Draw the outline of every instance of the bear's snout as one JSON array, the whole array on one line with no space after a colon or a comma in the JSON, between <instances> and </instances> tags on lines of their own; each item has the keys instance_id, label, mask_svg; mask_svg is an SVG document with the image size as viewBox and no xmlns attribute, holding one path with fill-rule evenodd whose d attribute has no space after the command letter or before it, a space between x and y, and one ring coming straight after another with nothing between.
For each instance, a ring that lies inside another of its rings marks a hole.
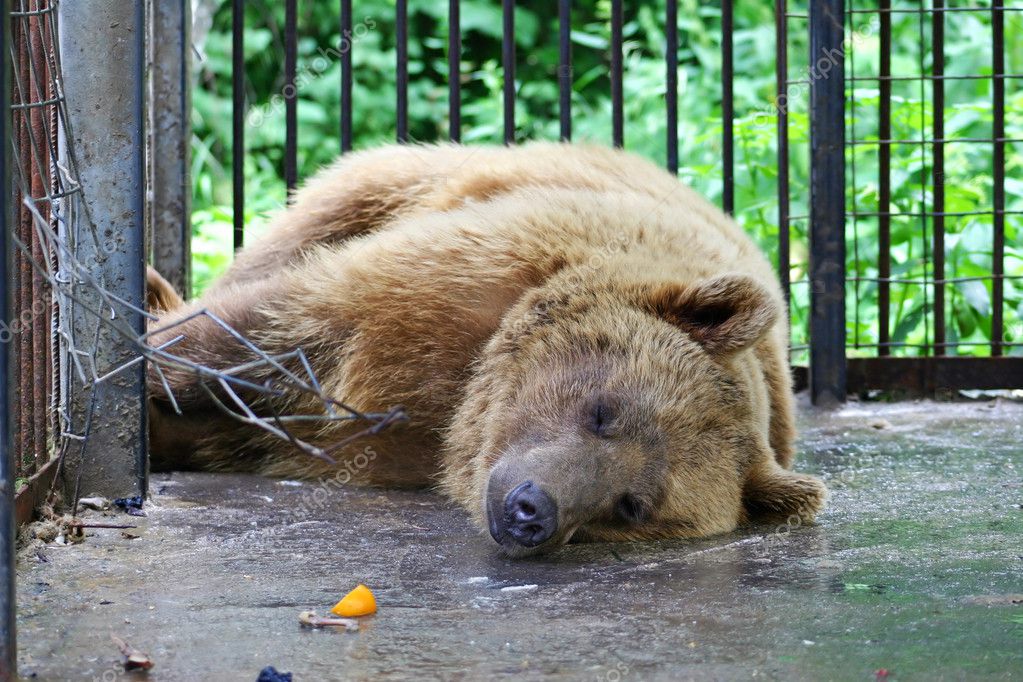
<instances>
[{"instance_id":1,"label":"bear's snout","mask_svg":"<svg viewBox=\"0 0 1023 682\"><path fill-rule=\"evenodd\" d=\"M542 488L531 480L527 480L514 488L502 498L499 488L491 490L487 508L489 530L494 540L503 545L509 541L522 547L530 548L538 546L552 537L558 529L558 512L556 503Z\"/></svg>"}]
</instances>

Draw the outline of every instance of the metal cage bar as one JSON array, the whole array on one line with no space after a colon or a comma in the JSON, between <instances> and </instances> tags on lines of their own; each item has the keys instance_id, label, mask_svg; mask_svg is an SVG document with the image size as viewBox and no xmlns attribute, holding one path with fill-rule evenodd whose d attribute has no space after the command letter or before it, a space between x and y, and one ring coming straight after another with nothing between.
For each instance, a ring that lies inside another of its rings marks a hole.
<instances>
[{"instance_id":1,"label":"metal cage bar","mask_svg":"<svg viewBox=\"0 0 1023 682\"><path fill-rule=\"evenodd\" d=\"M787 86L788 60L787 5L786 0L775 0L775 54L776 58L775 107L777 118L776 136L778 168L777 198L778 202L778 272L787 312L791 301L791 282L790 207L790 169L788 123L788 101Z\"/></svg>"},{"instance_id":2,"label":"metal cage bar","mask_svg":"<svg viewBox=\"0 0 1023 682\"><path fill-rule=\"evenodd\" d=\"M15 679L17 675L15 566L16 552L15 503L16 459L12 435L13 378L8 347L0 347L0 680ZM4 285L0 297L0 318L5 324L11 321L10 291L6 285L10 282L12 249L11 236L14 209L8 190L11 186L9 174L10 158L10 74L11 70L10 47L10 0L2 0L0 19L0 187L4 188L0 194L0 281Z\"/></svg>"},{"instance_id":3,"label":"metal cage bar","mask_svg":"<svg viewBox=\"0 0 1023 682\"><path fill-rule=\"evenodd\" d=\"M150 184L152 195L152 264L177 291L187 296L191 289L191 183L190 179L191 119L191 0L173 0L162 2L152 2L149 52L151 61L150 118Z\"/></svg>"},{"instance_id":4,"label":"metal cage bar","mask_svg":"<svg viewBox=\"0 0 1023 682\"><path fill-rule=\"evenodd\" d=\"M965 6L943 7L938 10L943 13L950 13L959 12L968 13L985 12L989 11L992 7L975 5L971 6L963 5ZM891 14L902 14L915 15L921 12L920 8L901 7L903 8L892 8L885 11ZM847 11L852 14L876 14L882 10L869 8L852 8ZM1023 12L1023 7L1004 7L1004 11Z\"/></svg>"},{"instance_id":5,"label":"metal cage bar","mask_svg":"<svg viewBox=\"0 0 1023 682\"><path fill-rule=\"evenodd\" d=\"M612 0L611 7L611 32L610 75L612 110L612 142L614 146L620 148L624 146L623 74L623 0Z\"/></svg>"},{"instance_id":6,"label":"metal cage bar","mask_svg":"<svg viewBox=\"0 0 1023 682\"><path fill-rule=\"evenodd\" d=\"M960 389L993 390L1015 389L1023 385L1023 358L1010 358L933 356L929 357L891 357L851 358L848 362L848 388L851 393L863 393L873 390L881 390L908 395L928 395L945 394L950 396Z\"/></svg>"},{"instance_id":7,"label":"metal cage bar","mask_svg":"<svg viewBox=\"0 0 1023 682\"><path fill-rule=\"evenodd\" d=\"M284 53L284 82L283 92L285 103L285 130L284 175L286 188L289 194L294 190L298 183L297 160L297 137L298 133L296 72L297 68L297 0L285 0Z\"/></svg>"},{"instance_id":8,"label":"metal cage bar","mask_svg":"<svg viewBox=\"0 0 1023 682\"><path fill-rule=\"evenodd\" d=\"M461 142L461 51L462 47L461 36L460 7L459 0L449 0L448 29L448 81L449 103L449 140L455 142Z\"/></svg>"},{"instance_id":9,"label":"metal cage bar","mask_svg":"<svg viewBox=\"0 0 1023 682\"><path fill-rule=\"evenodd\" d=\"M818 0L810 3L810 61L811 69L810 104L810 139L812 168L810 182L810 238L809 273L812 284L810 309L810 390L813 403L819 405L839 404L845 400L846 386L844 273L845 261L845 183L844 49L844 0Z\"/></svg>"},{"instance_id":10,"label":"metal cage bar","mask_svg":"<svg viewBox=\"0 0 1023 682\"><path fill-rule=\"evenodd\" d=\"M245 82L244 35L244 0L232 0L232 193L233 221L233 245L235 250L240 249L244 244L245 208L245 191L244 172L245 150Z\"/></svg>"},{"instance_id":11,"label":"metal cage bar","mask_svg":"<svg viewBox=\"0 0 1023 682\"><path fill-rule=\"evenodd\" d=\"M1003 77L1005 70L1004 13L1003 0L994 0L992 10L992 42L993 146L993 176L992 295L991 354L995 357L1001 356L1004 349L1004 283L1006 194L1005 189L1005 81Z\"/></svg>"},{"instance_id":12,"label":"metal cage bar","mask_svg":"<svg viewBox=\"0 0 1023 682\"><path fill-rule=\"evenodd\" d=\"M665 39L666 79L666 156L667 168L672 174L677 175L679 163L678 146L678 0L667 0L666 4Z\"/></svg>"},{"instance_id":13,"label":"metal cage bar","mask_svg":"<svg viewBox=\"0 0 1023 682\"><path fill-rule=\"evenodd\" d=\"M514 0L502 0L502 57L503 79L503 140L506 145L512 144L515 140L515 62L516 56L514 36Z\"/></svg>"},{"instance_id":14,"label":"metal cage bar","mask_svg":"<svg viewBox=\"0 0 1023 682\"><path fill-rule=\"evenodd\" d=\"M340 7L340 49L341 53L340 112L340 149L342 153L352 150L353 121L352 90L353 82L352 59L352 50L354 46L352 27L352 0L341 0Z\"/></svg>"},{"instance_id":15,"label":"metal cage bar","mask_svg":"<svg viewBox=\"0 0 1023 682\"><path fill-rule=\"evenodd\" d=\"M572 93L573 79L571 33L571 0L558 0L559 22L559 66L558 70L559 92L559 117L560 137L561 141L570 141L572 136Z\"/></svg>"},{"instance_id":16,"label":"metal cage bar","mask_svg":"<svg viewBox=\"0 0 1023 682\"><path fill-rule=\"evenodd\" d=\"M49 436L50 426L47 414L51 409L53 392L53 347L50 324L52 320L53 299L42 272L33 267L32 278L33 306L41 301L47 310L40 320L32 329L32 353L34 370L43 373L43 380L34 382L32 394L34 418L33 425L36 449L34 472L38 473L50 458L52 450ZM37 141L45 139L48 144L55 141L55 104L57 97L49 70L50 66L49 57L53 49L51 35L45 29L45 24L50 24L55 3L35 0L40 14L29 19L30 41L33 66L30 70L33 101L48 103L31 110L31 122ZM46 196L52 193L51 167L48 159L44 155L34 161L35 169L32 180L33 197ZM37 234L33 234L32 257L36 262L52 263L52 254ZM39 211L51 227L54 220L51 209L47 206Z\"/></svg>"},{"instance_id":17,"label":"metal cage bar","mask_svg":"<svg viewBox=\"0 0 1023 682\"><path fill-rule=\"evenodd\" d=\"M400 143L405 143L409 140L408 127L408 15L407 0L397 0L396 6L396 140Z\"/></svg>"},{"instance_id":18,"label":"metal cage bar","mask_svg":"<svg viewBox=\"0 0 1023 682\"><path fill-rule=\"evenodd\" d=\"M891 143L892 91L891 70L892 36L891 13L883 10L879 18L879 70L881 77L879 85L879 137L883 140L879 143L878 190L878 279L878 324L879 356L890 355L890 348L886 345L890 339L891 221ZM880 0L881 10L890 9L890 0Z\"/></svg>"},{"instance_id":19,"label":"metal cage bar","mask_svg":"<svg viewBox=\"0 0 1023 682\"><path fill-rule=\"evenodd\" d=\"M734 106L733 87L734 83L733 60L733 35L734 29L733 0L721 0L721 28L722 32L721 43L722 75L722 154L723 174L722 207L727 214L734 214Z\"/></svg>"},{"instance_id":20,"label":"metal cage bar","mask_svg":"<svg viewBox=\"0 0 1023 682\"><path fill-rule=\"evenodd\" d=\"M51 298L40 273L32 264L48 262L48 256L36 231L36 220L49 224L51 217L49 205L43 202L36 209L38 217L26 201L35 206L35 198L48 196L51 160L44 151L52 145L52 118L55 99L46 65L50 47L44 26L49 24L52 8L37 0L32 1L13 24L11 30L15 57L12 87L12 140L17 146L16 170L21 180L15 189L15 220L13 225L22 248L17 250L12 261L13 287L13 312L19 329L12 340L13 362L20 372L15 392L15 445L20 455L16 465L18 474L26 477L34 474L49 460L48 425L47 413L52 392L52 359L49 329Z\"/></svg>"},{"instance_id":21,"label":"metal cage bar","mask_svg":"<svg viewBox=\"0 0 1023 682\"><path fill-rule=\"evenodd\" d=\"M940 356L946 353L945 298L945 286L942 282L945 276L945 181L944 146L942 142L945 136L944 129L945 95L943 75L944 71L944 14L942 10L945 0L933 0L932 23L932 72L936 77L931 81L933 106L932 131L934 141L932 149L932 251L933 265L932 274L935 281L933 289L934 325L934 354Z\"/></svg>"}]
</instances>

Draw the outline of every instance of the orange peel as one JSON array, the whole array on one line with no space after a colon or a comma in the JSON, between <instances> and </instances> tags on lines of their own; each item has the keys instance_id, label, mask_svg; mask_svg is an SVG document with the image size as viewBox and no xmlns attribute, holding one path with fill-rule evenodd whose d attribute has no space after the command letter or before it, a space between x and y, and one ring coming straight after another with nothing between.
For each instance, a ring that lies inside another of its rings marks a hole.
<instances>
[{"instance_id":1,"label":"orange peel","mask_svg":"<svg viewBox=\"0 0 1023 682\"><path fill-rule=\"evenodd\" d=\"M375 613L377 609L375 598L369 588L362 584L359 584L339 601L331 610L332 613L340 617L355 617L369 615Z\"/></svg>"}]
</instances>

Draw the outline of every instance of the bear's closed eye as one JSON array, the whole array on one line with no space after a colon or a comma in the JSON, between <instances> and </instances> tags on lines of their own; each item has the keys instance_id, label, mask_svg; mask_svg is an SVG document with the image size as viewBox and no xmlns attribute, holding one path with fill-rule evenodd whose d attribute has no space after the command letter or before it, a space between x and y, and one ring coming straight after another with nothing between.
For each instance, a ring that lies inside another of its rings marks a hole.
<instances>
[{"instance_id":1,"label":"bear's closed eye","mask_svg":"<svg viewBox=\"0 0 1023 682\"><path fill-rule=\"evenodd\" d=\"M638 498L630 494L626 494L621 497L617 503L615 509L616 516L620 519L626 522L636 524L643 522L649 517L649 508Z\"/></svg>"}]
</instances>

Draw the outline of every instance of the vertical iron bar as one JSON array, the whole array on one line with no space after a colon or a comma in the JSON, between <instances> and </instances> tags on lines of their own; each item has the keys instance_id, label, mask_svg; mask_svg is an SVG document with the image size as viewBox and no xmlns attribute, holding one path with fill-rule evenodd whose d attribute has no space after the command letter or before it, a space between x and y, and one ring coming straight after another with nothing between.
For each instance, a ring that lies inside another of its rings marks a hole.
<instances>
[{"instance_id":1,"label":"vertical iron bar","mask_svg":"<svg viewBox=\"0 0 1023 682\"><path fill-rule=\"evenodd\" d=\"M285 116L286 120L285 141L284 176L287 189L289 193L297 186L297 89L295 84L297 60L297 0L285 0L285 84L283 90L285 101Z\"/></svg>"},{"instance_id":2,"label":"vertical iron bar","mask_svg":"<svg viewBox=\"0 0 1023 682\"><path fill-rule=\"evenodd\" d=\"M932 126L933 139L932 160L933 246L934 354L940 356L946 353L945 303L945 291L944 214L945 206L944 135L944 0L933 0L932 11L932 90L933 103Z\"/></svg>"},{"instance_id":3,"label":"vertical iron bar","mask_svg":"<svg viewBox=\"0 0 1023 682\"><path fill-rule=\"evenodd\" d=\"M151 152L150 163L152 198L152 238L153 266L183 295L188 297L190 292L191 230L191 184L189 175L191 134L190 120L191 112L190 82L191 78L191 0L176 0L168 2L152 2L150 97Z\"/></svg>"},{"instance_id":4,"label":"vertical iron bar","mask_svg":"<svg viewBox=\"0 0 1023 682\"><path fill-rule=\"evenodd\" d=\"M991 355L1000 356L1003 352L1004 330L1003 308L1004 302L1005 201L1005 57L1003 0L994 0L992 10L993 118L993 222Z\"/></svg>"},{"instance_id":5,"label":"vertical iron bar","mask_svg":"<svg viewBox=\"0 0 1023 682\"><path fill-rule=\"evenodd\" d=\"M878 264L878 356L890 356L890 292L891 260L891 119L892 90L891 73L892 34L890 7L892 0L880 0L880 20L879 88L880 92L879 115L879 155L878 184L879 188L878 211L879 215Z\"/></svg>"},{"instance_id":6,"label":"vertical iron bar","mask_svg":"<svg viewBox=\"0 0 1023 682\"><path fill-rule=\"evenodd\" d=\"M352 64L353 35L352 30L352 0L341 0L340 17L340 37L339 46L341 53L341 77L340 100L341 107L340 140L341 153L352 150L352 85L353 81Z\"/></svg>"},{"instance_id":7,"label":"vertical iron bar","mask_svg":"<svg viewBox=\"0 0 1023 682\"><path fill-rule=\"evenodd\" d=\"M558 0L559 14L559 68L558 73L559 91L560 140L565 141L571 141L571 103L573 80L571 37L571 0Z\"/></svg>"},{"instance_id":8,"label":"vertical iron bar","mask_svg":"<svg viewBox=\"0 0 1023 682\"><path fill-rule=\"evenodd\" d=\"M734 113L733 90L733 32L734 28L733 15L733 0L721 0L721 15L722 87L723 161L723 210L729 214L734 214L734 150L733 129Z\"/></svg>"},{"instance_id":9,"label":"vertical iron bar","mask_svg":"<svg viewBox=\"0 0 1023 682\"><path fill-rule=\"evenodd\" d=\"M68 129L74 132L73 144L85 208L61 236L73 240L76 261L92 264L91 272L104 283L107 292L134 307L110 306L97 290L74 284L76 300L84 302L71 311L72 338L88 344L96 374L104 374L140 357L136 343L122 337L122 333L142 334L145 279L144 221L145 197L144 120L145 29L143 3L132 0L79 0L59 3L59 34ZM88 423L88 435L80 451L73 448L64 459L65 490L71 498L80 483L81 493L117 497L146 494L147 468L146 456L145 363L140 362L119 371L116 380L84 385L76 378L71 389L72 428L83 434ZM91 310L100 311L107 320L103 324ZM121 333L109 327L119 324Z\"/></svg>"},{"instance_id":10,"label":"vertical iron bar","mask_svg":"<svg viewBox=\"0 0 1023 682\"><path fill-rule=\"evenodd\" d=\"M3 344L0 348L0 680L17 679L15 566L16 536L14 499L16 476L11 424L12 391L14 383L10 363L10 344ZM10 111L10 2L5 0L0 5L0 124L0 200L0 279L3 289L0 293L0 319L9 326L11 321L10 288L13 250L10 237L13 226L14 207L9 200Z\"/></svg>"},{"instance_id":11,"label":"vertical iron bar","mask_svg":"<svg viewBox=\"0 0 1023 682\"><path fill-rule=\"evenodd\" d=\"M623 148L624 136L623 93L623 0L612 0L611 7L611 72L612 128L613 146Z\"/></svg>"},{"instance_id":12,"label":"vertical iron bar","mask_svg":"<svg viewBox=\"0 0 1023 682\"><path fill-rule=\"evenodd\" d=\"M47 410L49 406L46 391L46 377L52 369L47 359L50 331L49 318L40 315L31 326L31 366L33 377L31 394L32 406L32 424L34 449L31 453L33 472L42 467L48 459L47 438ZM28 115L34 144L41 148L31 154L31 174L29 180L32 198L47 196L50 192L50 165L48 155L42 150L48 148L51 138L49 127L50 107L34 107ZM40 23L46 15L37 15L28 18L26 25L28 36L27 43L31 68L28 75L32 102L45 102L50 94L45 66L51 49L44 41ZM33 217L28 215L25 222L28 231L26 243L31 244L32 259L39 264L48 262L49 253L44 253L43 242L34 228ZM38 268L31 268L30 279L31 311L38 302L46 302L49 298L49 291ZM36 0L30 7L41 11L46 6L42 0ZM41 212L49 224L49 210Z\"/></svg>"},{"instance_id":13,"label":"vertical iron bar","mask_svg":"<svg viewBox=\"0 0 1023 682\"><path fill-rule=\"evenodd\" d=\"M507 146L514 142L515 134L515 54L514 31L514 0L502 0L502 47L504 142Z\"/></svg>"},{"instance_id":14,"label":"vertical iron bar","mask_svg":"<svg viewBox=\"0 0 1023 682\"><path fill-rule=\"evenodd\" d=\"M449 0L448 73L449 97L449 139L454 142L461 142L461 104L460 71L461 38L460 25L460 0Z\"/></svg>"},{"instance_id":15,"label":"vertical iron bar","mask_svg":"<svg viewBox=\"0 0 1023 682\"><path fill-rule=\"evenodd\" d=\"M15 363L20 372L16 395L19 421L15 432L17 436L16 448L18 452L21 471L32 472L36 451L33 426L35 405L32 399L32 388L35 383L31 333L23 333L18 336ZM19 17L15 22L14 44L17 61L15 68L18 75L17 86L17 103L24 105L33 102L30 87L31 57L29 49L28 17ZM19 250L13 264L17 272L14 306L15 315L31 309L33 304L31 287L33 271L29 257ZM31 109L21 109L12 118L14 133L17 137L19 150L33 150L33 133L30 120ZM18 173L24 180L20 182L17 199L21 202L32 195L31 183L34 154L20 156ZM34 229L32 216L22 209L15 227L20 243L30 245L34 243Z\"/></svg>"},{"instance_id":16,"label":"vertical iron bar","mask_svg":"<svg viewBox=\"0 0 1023 682\"><path fill-rule=\"evenodd\" d=\"M48 431L55 445L59 442L61 422L60 408L64 397L59 389L60 341L56 334L51 333L48 351L47 393L50 402ZM59 47L56 43L56 7L54 6L44 25L46 30L46 40L49 47L51 57L47 63L48 85L49 99L55 100L58 92ZM60 128L60 106L55 104L51 109L50 124L50 151L51 189L62 192L67 184L56 167L59 156L58 146L61 137ZM59 320L58 312L51 289L48 293L50 326L51 330ZM58 226L51 223L50 227L55 233L59 230ZM56 258L51 255L51 265Z\"/></svg>"},{"instance_id":17,"label":"vertical iron bar","mask_svg":"<svg viewBox=\"0 0 1023 682\"><path fill-rule=\"evenodd\" d=\"M932 310L930 298L931 288L926 281L928 274L927 269L932 263L931 250L932 246L928 221L930 214L926 209L928 185L921 172L920 191L920 228L924 273L923 298L923 317L924 337L923 346L926 354L931 348L931 334L932 328L930 318ZM926 60L927 52L926 48L925 11L916 11L919 42L919 100L921 104L919 112L919 151L921 168L926 168L927 158L927 133L925 104L927 95Z\"/></svg>"},{"instance_id":18,"label":"vertical iron bar","mask_svg":"<svg viewBox=\"0 0 1023 682\"><path fill-rule=\"evenodd\" d=\"M817 0L809 4L810 44L810 133L811 145L810 222L811 226L809 275L812 284L810 322L810 385L812 402L817 405L832 406L845 401L846 385L844 278L845 252L844 225L845 216L844 147L845 143L843 53L844 28L843 23L844 0Z\"/></svg>"},{"instance_id":19,"label":"vertical iron bar","mask_svg":"<svg viewBox=\"0 0 1023 682\"><path fill-rule=\"evenodd\" d=\"M408 141L408 29L407 0L397 0L396 7L396 138L399 143L404 143Z\"/></svg>"},{"instance_id":20,"label":"vertical iron bar","mask_svg":"<svg viewBox=\"0 0 1023 682\"><path fill-rule=\"evenodd\" d=\"M18 188L12 191L16 208L12 214L14 228L21 243L29 247L27 252L17 252L17 258L11 261L15 274L12 316L28 324L20 331L11 362L20 369L15 396L19 404L16 450L21 455L15 469L15 476L28 477L47 460L47 382L50 366L48 362L49 318L41 313L48 311L49 292L40 273L32 266L32 262L45 263L44 249L36 231L37 224L34 213L21 202L48 195L50 158L43 150L48 148L51 107L38 105L49 98L49 85L44 68L49 50L41 29L46 7L38 0L21 8L33 13L19 18L13 29L13 43L18 65L14 74L18 92L13 104L27 106L11 117L21 163ZM48 206L45 202L38 207L40 222L49 222Z\"/></svg>"},{"instance_id":21,"label":"vertical iron bar","mask_svg":"<svg viewBox=\"0 0 1023 682\"><path fill-rule=\"evenodd\" d=\"M677 176L679 159L678 152L678 24L677 12L678 8L678 0L667 0L666 7L666 45L665 49L666 69L666 112L667 118L666 125L667 169Z\"/></svg>"},{"instance_id":22,"label":"vertical iron bar","mask_svg":"<svg viewBox=\"0 0 1023 682\"><path fill-rule=\"evenodd\" d=\"M245 90L244 25L244 0L233 0L232 5L232 173L233 195L233 245L235 250L241 249L244 242L245 184L244 171L245 135Z\"/></svg>"},{"instance_id":23,"label":"vertical iron bar","mask_svg":"<svg viewBox=\"0 0 1023 682\"><path fill-rule=\"evenodd\" d=\"M775 5L776 62L775 105L777 116L776 130L778 163L778 182L777 187L778 209L778 272L787 311L790 303L791 293L790 254L790 227L789 222L790 210L789 161L787 71L787 0L776 0Z\"/></svg>"},{"instance_id":24,"label":"vertical iron bar","mask_svg":"<svg viewBox=\"0 0 1023 682\"><path fill-rule=\"evenodd\" d=\"M861 262L860 258L859 219L857 212L857 197L854 189L858 187L856 161L856 155L857 149L850 149L847 185L853 189L851 198L852 202L852 211L851 224L852 232L853 260L851 267L855 280L852 284L853 302L853 347L858 349L860 336L860 308L861 282L858 276ZM856 75L856 50L851 48L848 53L849 75L851 85L849 89L848 119L848 134L853 140L857 139L856 125L857 115L857 109L855 83ZM850 12L846 15L847 21L847 29L850 34L855 33L854 14ZM850 47L855 48L854 44L850 42Z\"/></svg>"}]
</instances>

